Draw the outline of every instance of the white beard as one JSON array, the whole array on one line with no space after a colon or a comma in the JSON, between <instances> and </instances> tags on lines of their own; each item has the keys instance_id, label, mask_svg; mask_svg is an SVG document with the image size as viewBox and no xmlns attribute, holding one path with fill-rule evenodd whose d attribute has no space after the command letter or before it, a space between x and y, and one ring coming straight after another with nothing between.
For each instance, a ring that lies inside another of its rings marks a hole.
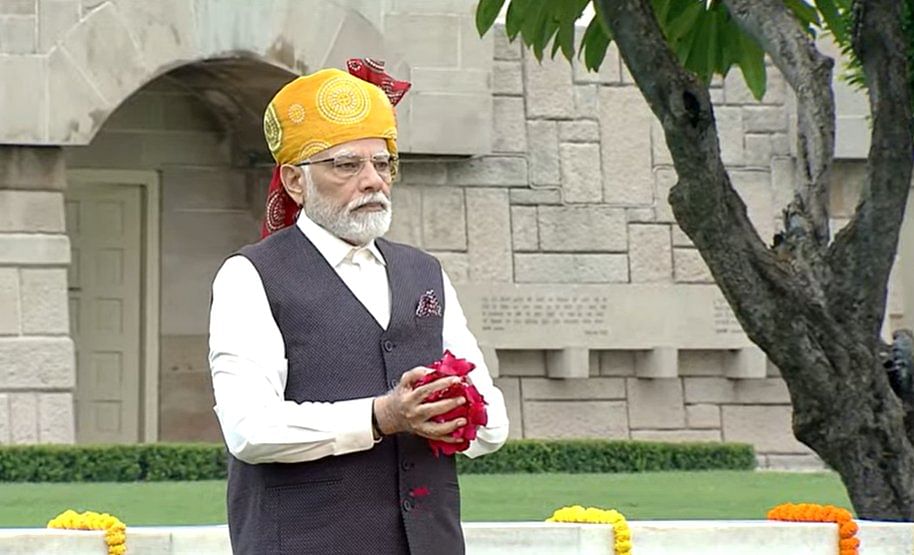
<instances>
[{"instance_id":1,"label":"white beard","mask_svg":"<svg viewBox=\"0 0 914 555\"><path fill-rule=\"evenodd\" d=\"M364 245L384 235L389 229L392 217L392 208L390 198L380 191L374 192L352 201L344 206L339 206L319 192L310 178L307 184L307 195L303 209L306 216L338 237L344 240L357 245ZM353 212L359 207L373 203L383 205L383 210L361 213Z\"/></svg>"}]
</instances>

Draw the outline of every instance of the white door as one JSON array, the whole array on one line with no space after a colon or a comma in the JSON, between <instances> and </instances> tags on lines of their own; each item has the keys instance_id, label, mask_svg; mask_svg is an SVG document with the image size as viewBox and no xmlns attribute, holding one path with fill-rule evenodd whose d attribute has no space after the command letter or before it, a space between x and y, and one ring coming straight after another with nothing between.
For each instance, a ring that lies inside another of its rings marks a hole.
<instances>
[{"instance_id":1,"label":"white door","mask_svg":"<svg viewBox=\"0 0 914 555\"><path fill-rule=\"evenodd\" d=\"M77 369L76 418L77 441L81 443L126 443L139 441L140 384L142 219L142 190L140 186L104 184L71 180L66 194L67 228L71 243L72 257L69 276L71 332L76 345Z\"/></svg>"}]
</instances>

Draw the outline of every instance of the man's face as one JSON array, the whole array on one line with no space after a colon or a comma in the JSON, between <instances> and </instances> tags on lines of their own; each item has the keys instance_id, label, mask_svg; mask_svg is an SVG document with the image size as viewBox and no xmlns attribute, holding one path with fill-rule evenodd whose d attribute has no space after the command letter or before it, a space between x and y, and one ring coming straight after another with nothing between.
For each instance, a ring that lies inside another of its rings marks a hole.
<instances>
[{"instance_id":1,"label":"man's face","mask_svg":"<svg viewBox=\"0 0 914 555\"><path fill-rule=\"evenodd\" d=\"M390 187L393 169L384 139L362 139L338 145L312 156L310 165L302 168L304 181L303 210L308 217L335 235L353 244L365 244L385 234L389 228L392 214L390 198Z\"/></svg>"}]
</instances>

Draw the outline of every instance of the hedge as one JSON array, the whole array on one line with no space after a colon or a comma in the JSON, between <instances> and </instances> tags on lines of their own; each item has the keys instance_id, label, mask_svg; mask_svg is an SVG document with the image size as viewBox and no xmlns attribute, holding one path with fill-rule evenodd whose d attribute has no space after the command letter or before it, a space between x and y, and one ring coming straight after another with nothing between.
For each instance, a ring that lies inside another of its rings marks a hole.
<instances>
[{"instance_id":1,"label":"hedge","mask_svg":"<svg viewBox=\"0 0 914 555\"><path fill-rule=\"evenodd\" d=\"M173 444L162 443L126 445L52 445L0 446L0 482L110 482L225 479L226 475L226 451L222 444ZM751 445L719 443L664 443L629 441L579 440L554 441L537 440L517 440L509 442L496 453L475 459L458 457L459 472L466 474L565 472L572 473L631 472L686 470L749 470L755 467L755 455Z\"/></svg>"},{"instance_id":2,"label":"hedge","mask_svg":"<svg viewBox=\"0 0 914 555\"><path fill-rule=\"evenodd\" d=\"M752 445L729 443L670 443L631 441L581 440L518 440L507 442L497 453L474 459L462 457L458 460L459 472L467 474L522 473L562 472L573 473L608 473L662 471L737 470L752 470L757 463Z\"/></svg>"},{"instance_id":3,"label":"hedge","mask_svg":"<svg viewBox=\"0 0 914 555\"><path fill-rule=\"evenodd\" d=\"M113 482L222 479L226 478L226 451L222 444L162 444L106 445L50 445L0 446L0 482Z\"/></svg>"}]
</instances>

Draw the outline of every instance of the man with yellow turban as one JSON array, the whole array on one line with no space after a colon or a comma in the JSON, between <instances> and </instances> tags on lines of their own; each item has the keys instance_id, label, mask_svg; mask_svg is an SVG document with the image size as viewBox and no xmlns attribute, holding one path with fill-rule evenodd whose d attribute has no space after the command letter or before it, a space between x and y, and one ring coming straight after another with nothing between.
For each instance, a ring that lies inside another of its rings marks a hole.
<instances>
[{"instance_id":1,"label":"man with yellow turban","mask_svg":"<svg viewBox=\"0 0 914 555\"><path fill-rule=\"evenodd\" d=\"M493 383L450 281L435 258L417 249L382 239L391 220L390 190L398 171L394 105L410 86L387 76L380 61L355 59L348 62L349 73L329 68L294 80L281 89L266 108L264 127L266 141L277 163L271 183L261 241L227 258L214 279L210 320L210 360L216 404L215 408L229 452L227 507L230 536L234 553L452 554L464 552L455 461L429 446L447 444L473 458L497 450L507 438L508 423L502 394ZM476 365L468 377L485 400L488 422L476 429L473 442L458 436L466 429L470 404L466 397L446 395L462 378L425 376L446 349Z\"/></svg>"}]
</instances>

